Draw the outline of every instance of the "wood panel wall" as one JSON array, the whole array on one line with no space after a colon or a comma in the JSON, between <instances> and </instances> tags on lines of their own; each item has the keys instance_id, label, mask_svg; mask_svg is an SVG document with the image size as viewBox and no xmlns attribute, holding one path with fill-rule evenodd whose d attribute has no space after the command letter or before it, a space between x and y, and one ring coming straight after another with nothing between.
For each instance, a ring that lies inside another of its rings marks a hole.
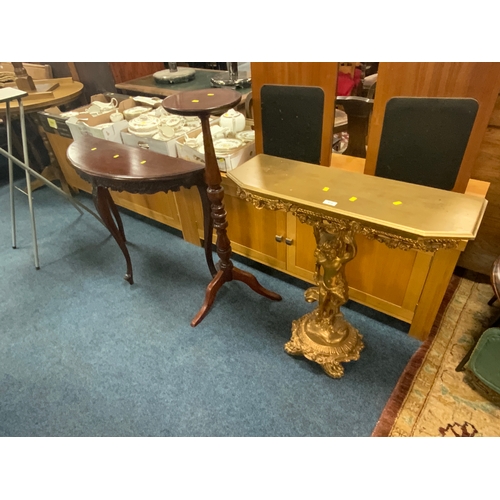
<instances>
[{"instance_id":1,"label":"wood panel wall","mask_svg":"<svg viewBox=\"0 0 500 500\"><path fill-rule=\"evenodd\" d=\"M490 187L487 194L488 205L476 239L468 245L465 251L461 256L458 263L459 266L484 274L489 275L494 261L500 254L500 94L496 100L495 106L492 114L477 157L472 170L472 178L490 182Z\"/></svg>"},{"instance_id":2,"label":"wood panel wall","mask_svg":"<svg viewBox=\"0 0 500 500\"><path fill-rule=\"evenodd\" d=\"M418 62L406 63L379 63L377 87L369 134L365 173L374 175L386 102L392 97L397 96L445 97L473 97L479 102L479 108L475 123L464 156L459 174L453 190L459 192L465 192L476 159L497 97L500 90L500 63L470 63L448 62L425 63Z\"/></svg>"},{"instance_id":3,"label":"wood panel wall","mask_svg":"<svg viewBox=\"0 0 500 500\"><path fill-rule=\"evenodd\" d=\"M325 93L321 155L320 165L329 166L331 161L332 144L338 63L332 62L273 62L269 63L251 62L253 108L256 137L256 154L263 153L263 145L261 119L261 111L260 90L263 85L268 84L300 85L321 87Z\"/></svg>"},{"instance_id":4,"label":"wood panel wall","mask_svg":"<svg viewBox=\"0 0 500 500\"><path fill-rule=\"evenodd\" d=\"M163 62L111 62L108 63L114 78L114 83L120 83L152 74L158 71L166 69Z\"/></svg>"}]
</instances>

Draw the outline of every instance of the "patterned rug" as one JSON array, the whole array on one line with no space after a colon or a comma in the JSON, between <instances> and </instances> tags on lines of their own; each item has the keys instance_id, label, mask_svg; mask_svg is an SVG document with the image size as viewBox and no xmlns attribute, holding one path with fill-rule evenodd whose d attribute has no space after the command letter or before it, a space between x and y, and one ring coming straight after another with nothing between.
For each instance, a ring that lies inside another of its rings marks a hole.
<instances>
[{"instance_id":1,"label":"patterned rug","mask_svg":"<svg viewBox=\"0 0 500 500\"><path fill-rule=\"evenodd\" d=\"M500 436L500 408L477 393L464 380L465 372L456 372L455 369L467 352L474 341L500 314L498 302L491 306L487 305L493 293L487 277L468 271L463 271L453 277L429 338L414 355L403 372L372 434L378 437L419 437L430 436L459 437Z\"/></svg>"}]
</instances>

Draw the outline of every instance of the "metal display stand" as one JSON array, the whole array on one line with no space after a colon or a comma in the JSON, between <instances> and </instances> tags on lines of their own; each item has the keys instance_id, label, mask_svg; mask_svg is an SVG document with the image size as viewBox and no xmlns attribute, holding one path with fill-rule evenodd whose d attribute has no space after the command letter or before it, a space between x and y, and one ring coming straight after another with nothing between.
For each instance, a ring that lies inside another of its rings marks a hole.
<instances>
[{"instance_id":1,"label":"metal display stand","mask_svg":"<svg viewBox=\"0 0 500 500\"><path fill-rule=\"evenodd\" d=\"M9 183L11 222L12 248L17 248L16 239L15 207L14 198L14 187L27 196L28 200L31 222L35 267L40 270L36 231L36 227L33 208L32 191L30 175L41 181L46 185L64 197L82 214L80 207L89 212L102 223L101 219L93 212L82 204L77 202L69 195L50 181L34 170L29 166L28 143L26 135L25 114L22 98L28 96L27 92L13 88L7 87L0 90L0 103L5 103L6 111L7 151L0 147L0 153L8 159ZM19 116L21 128L23 155L23 162L13 156L12 151L12 126L10 102L17 99L19 110ZM13 163L25 170L26 176L26 192L14 185L13 178Z\"/></svg>"},{"instance_id":2,"label":"metal display stand","mask_svg":"<svg viewBox=\"0 0 500 500\"><path fill-rule=\"evenodd\" d=\"M224 87L235 88L251 88L251 77L248 76L246 72L239 72L237 62L227 62L228 72L224 73L220 73L216 75L211 79L211 83L213 87L224 88Z\"/></svg>"}]
</instances>

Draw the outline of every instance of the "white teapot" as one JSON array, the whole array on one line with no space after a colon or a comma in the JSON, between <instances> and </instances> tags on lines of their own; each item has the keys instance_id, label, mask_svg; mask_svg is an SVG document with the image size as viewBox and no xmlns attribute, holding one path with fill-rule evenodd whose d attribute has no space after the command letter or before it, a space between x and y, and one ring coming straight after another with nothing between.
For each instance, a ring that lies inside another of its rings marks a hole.
<instances>
[{"instance_id":1,"label":"white teapot","mask_svg":"<svg viewBox=\"0 0 500 500\"><path fill-rule=\"evenodd\" d=\"M243 114L233 109L230 109L220 117L219 125L223 128L227 128L231 134L235 134L245 129L246 122L245 118Z\"/></svg>"}]
</instances>

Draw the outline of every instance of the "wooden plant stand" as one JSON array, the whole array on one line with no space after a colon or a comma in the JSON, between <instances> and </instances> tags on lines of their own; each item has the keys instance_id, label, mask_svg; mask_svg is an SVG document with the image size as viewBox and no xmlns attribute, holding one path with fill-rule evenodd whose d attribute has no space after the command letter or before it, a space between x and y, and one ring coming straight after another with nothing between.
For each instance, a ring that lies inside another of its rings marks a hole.
<instances>
[{"instance_id":1,"label":"wooden plant stand","mask_svg":"<svg viewBox=\"0 0 500 500\"><path fill-rule=\"evenodd\" d=\"M201 119L205 156L205 181L208 186L207 191L211 206L211 215L217 236L216 245L216 250L220 260L217 265L217 273L207 287L203 305L191 322L191 326L196 327L208 313L215 299L217 293L224 283L234 280L240 281L248 285L253 291L273 300L282 300L281 296L264 288L251 273L235 268L230 258L232 252L231 243L227 235L228 224L223 201L225 191L221 185L222 179L219 169L211 135L209 118L211 114L220 114L236 106L241 101L241 94L231 89L205 89L185 92L167 97L163 102L163 106L169 113L185 116L197 116Z\"/></svg>"}]
</instances>

